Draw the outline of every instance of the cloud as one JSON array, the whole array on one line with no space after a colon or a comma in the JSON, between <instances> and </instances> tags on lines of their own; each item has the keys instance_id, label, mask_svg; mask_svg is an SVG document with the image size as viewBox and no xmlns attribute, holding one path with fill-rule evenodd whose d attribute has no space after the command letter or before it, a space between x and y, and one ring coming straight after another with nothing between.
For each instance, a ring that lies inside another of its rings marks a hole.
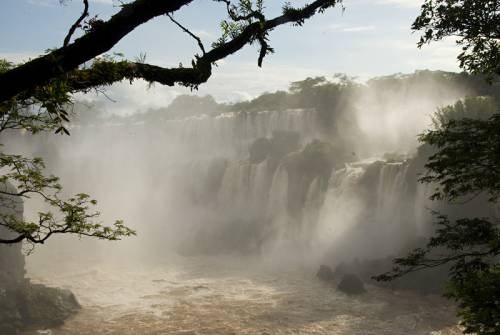
<instances>
[{"instance_id":1,"label":"cloud","mask_svg":"<svg viewBox=\"0 0 500 335\"><path fill-rule=\"evenodd\" d=\"M53 7L57 5L59 5L59 0L27 0L27 3L34 5L48 7Z\"/></svg>"},{"instance_id":2,"label":"cloud","mask_svg":"<svg viewBox=\"0 0 500 335\"><path fill-rule=\"evenodd\" d=\"M423 0L379 0L375 3L386 5L395 5L403 7L418 8L422 6Z\"/></svg>"},{"instance_id":3,"label":"cloud","mask_svg":"<svg viewBox=\"0 0 500 335\"><path fill-rule=\"evenodd\" d=\"M88 102L98 102L103 105L106 112L119 115L128 115L140 112L144 112L151 108L157 108L168 105L175 97L182 93L176 88L170 88L159 85L150 86L146 81L138 80L131 84L125 81L120 83L116 83L110 87L105 89L104 94L91 93L85 94L79 93L75 95L76 100Z\"/></svg>"},{"instance_id":4,"label":"cloud","mask_svg":"<svg viewBox=\"0 0 500 335\"><path fill-rule=\"evenodd\" d=\"M430 45L426 45L420 49L417 46L417 41L413 35L411 38L403 39L395 39L385 40L383 43L384 48L391 51L390 59L394 59L394 63L400 64L402 68L415 69L436 69L450 71L459 71L457 59L460 49L456 44L456 39L448 38L438 42L431 43ZM376 41L369 41L364 46L374 50L380 47L380 43Z\"/></svg>"},{"instance_id":5,"label":"cloud","mask_svg":"<svg viewBox=\"0 0 500 335\"><path fill-rule=\"evenodd\" d=\"M39 56L36 52L32 51L28 51L24 52L0 52L0 58L6 59L6 60L15 64L25 62L31 59L35 58Z\"/></svg>"},{"instance_id":6,"label":"cloud","mask_svg":"<svg viewBox=\"0 0 500 335\"><path fill-rule=\"evenodd\" d=\"M375 26L371 25L367 26L359 26L347 27L340 30L340 31L345 32L355 32L370 31L375 30Z\"/></svg>"},{"instance_id":7,"label":"cloud","mask_svg":"<svg viewBox=\"0 0 500 335\"><path fill-rule=\"evenodd\" d=\"M373 25L363 25L355 26L343 24L333 24L328 26L326 30L330 31L339 32L350 33L361 32L372 31L376 29L377 28Z\"/></svg>"},{"instance_id":8,"label":"cloud","mask_svg":"<svg viewBox=\"0 0 500 335\"><path fill-rule=\"evenodd\" d=\"M195 35L201 38L214 39L216 36L212 33L203 29L196 30L195 28L195 30L191 30Z\"/></svg>"},{"instance_id":9,"label":"cloud","mask_svg":"<svg viewBox=\"0 0 500 335\"><path fill-rule=\"evenodd\" d=\"M425 66L437 69L450 70L458 70L458 63L457 57L460 52L460 47L457 46L455 40L451 38L449 38L442 41L433 43L433 44L423 47L420 51L419 57L408 58L407 63L414 68L421 68Z\"/></svg>"},{"instance_id":10,"label":"cloud","mask_svg":"<svg viewBox=\"0 0 500 335\"><path fill-rule=\"evenodd\" d=\"M111 5L118 2L117 0L90 0L90 2L105 4L107 4Z\"/></svg>"},{"instance_id":11,"label":"cloud","mask_svg":"<svg viewBox=\"0 0 500 335\"><path fill-rule=\"evenodd\" d=\"M28 3L33 5L49 7L53 7L57 6L61 4L60 0L26 0L27 2ZM119 2L116 0L88 0L92 3L105 4L111 5Z\"/></svg>"}]
</instances>

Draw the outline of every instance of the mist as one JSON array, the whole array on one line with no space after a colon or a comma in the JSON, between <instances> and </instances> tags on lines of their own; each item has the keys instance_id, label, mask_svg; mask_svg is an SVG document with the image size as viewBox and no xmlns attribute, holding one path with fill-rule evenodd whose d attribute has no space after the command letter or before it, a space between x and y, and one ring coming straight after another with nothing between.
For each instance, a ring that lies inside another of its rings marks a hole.
<instances>
[{"instance_id":1,"label":"mist","mask_svg":"<svg viewBox=\"0 0 500 335\"><path fill-rule=\"evenodd\" d=\"M224 284L234 290L247 290L242 299L255 299L249 308L258 311L266 290L292 291L312 284L315 296L324 289L319 282L310 283L320 265L326 264L342 274L343 268L362 269L367 286L376 287L369 277L389 269L391 257L401 255L430 235L433 229L430 209L441 205L428 201L429 188L416 182L427 157L417 139L418 135L432 126L431 116L436 110L468 95L482 95L485 88L474 78L451 73L420 71L413 74L374 78L362 84L347 80L308 79L291 84L290 90L266 94L249 101L234 103L219 103L209 96L179 96L172 104L126 116L111 115L98 103L78 102L74 105L69 136L12 134L4 140L6 150L44 159L48 172L60 177L65 196L83 192L97 199L102 222L109 223L122 218L138 235L115 243L68 236L54 236L42 247L38 247L26 257L28 276L44 283L69 287L88 306L123 306L111 313L121 319L120 309L141 311L144 315L156 315L154 302L140 300L150 295L158 298L157 285L171 282L169 292L182 285L200 290L223 290ZM426 319L422 322L433 329L455 325L451 307L443 307L447 322ZM101 316L86 312L60 333L77 334L78 322L97 322ZM25 218L34 217L41 205L29 200L25 204ZM376 299L387 300L386 292L373 288ZM387 311L382 309L372 319L385 320ZM409 313L415 312L402 301L395 304ZM90 294L95 283L100 283L99 294ZM373 261L383 262L379 267L361 265ZM407 331L403 323L393 327L394 331ZM425 305L431 303L411 295L412 299ZM224 303L210 296L209 304ZM300 280L294 284L286 281L289 276ZM210 309L199 313L205 317L214 311ZM324 318L322 313L312 314L310 318ZM277 318L265 326L274 329ZM278 278L279 288L268 278ZM130 292L116 291L119 286ZM342 307L354 303L343 301ZM325 302L319 298L313 304Z\"/></svg>"},{"instance_id":2,"label":"mist","mask_svg":"<svg viewBox=\"0 0 500 335\"><path fill-rule=\"evenodd\" d=\"M337 105L318 111L299 100L304 91L288 96L288 102L273 111L255 103L221 104L210 98L182 98L163 108L123 117L110 115L98 105L87 102L75 104L70 137L47 134L34 136L18 135L6 141L7 150L44 158L48 172L60 177L66 197L83 191L98 200L103 223L122 218L139 236L114 243L64 236L55 237L28 257L28 266L41 268L53 265L54 256L59 266L80 262L159 262L173 255L230 255L260 257L272 263L277 256L277 263L302 263L316 267L334 253L335 262L364 258L378 258L396 254L407 242L426 234L425 190L408 197L408 188L423 188L408 171L419 145L416 136L431 126L431 116L435 110L474 92L475 87L455 74L424 72L375 78L365 84L325 82L317 84L318 90L329 85L339 87ZM35 215L38 207L27 202L25 216ZM448 85L441 85L443 80L450 80Z\"/></svg>"}]
</instances>

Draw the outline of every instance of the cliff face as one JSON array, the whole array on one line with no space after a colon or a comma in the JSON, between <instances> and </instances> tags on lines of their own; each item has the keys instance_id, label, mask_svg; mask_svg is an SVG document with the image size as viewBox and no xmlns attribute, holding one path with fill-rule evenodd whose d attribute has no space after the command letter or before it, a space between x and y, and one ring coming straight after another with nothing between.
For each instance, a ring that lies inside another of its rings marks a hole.
<instances>
[{"instance_id":1,"label":"cliff face","mask_svg":"<svg viewBox=\"0 0 500 335\"><path fill-rule=\"evenodd\" d=\"M0 245L0 289L4 286L20 283L23 279L25 270L24 269L25 260L21 250L22 244L15 244L13 245ZM0 236L3 236L7 233L3 230L0 230Z\"/></svg>"},{"instance_id":2,"label":"cliff face","mask_svg":"<svg viewBox=\"0 0 500 335\"><path fill-rule=\"evenodd\" d=\"M19 284L23 281L25 272L24 267L25 263L24 256L22 253L22 244L20 243L9 245L0 244L0 291L4 290L10 286ZM17 217L22 218L23 214L23 203L21 199L14 197L1 196L0 199L0 211L1 215L14 215ZM10 184L0 184L0 190L7 192L16 192L15 188ZM11 232L10 232L5 228L0 226L0 237L5 238L13 237Z\"/></svg>"},{"instance_id":3,"label":"cliff face","mask_svg":"<svg viewBox=\"0 0 500 335\"><path fill-rule=\"evenodd\" d=\"M22 251L22 243L14 244L0 244L0 334L17 334L17 329L21 328L21 318L13 297L18 288L23 285L25 274L25 260ZM13 215L21 219L23 215L23 203L21 199L14 197L1 195L0 200L0 221L4 216ZM0 190L6 192L12 193L17 190L9 183L0 184ZM0 226L0 238L12 238L14 234L10 232L4 227Z\"/></svg>"}]
</instances>

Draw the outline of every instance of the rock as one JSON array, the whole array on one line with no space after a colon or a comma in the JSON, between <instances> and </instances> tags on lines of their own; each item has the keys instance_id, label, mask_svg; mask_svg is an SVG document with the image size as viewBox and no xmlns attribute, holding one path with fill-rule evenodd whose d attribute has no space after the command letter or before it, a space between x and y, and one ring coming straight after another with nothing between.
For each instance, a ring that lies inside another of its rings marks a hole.
<instances>
[{"instance_id":1,"label":"rock","mask_svg":"<svg viewBox=\"0 0 500 335\"><path fill-rule=\"evenodd\" d=\"M11 301L10 296L7 292L0 293L0 334L7 335L18 335L18 329L20 329L22 325L21 316L17 308L16 304Z\"/></svg>"},{"instance_id":2,"label":"rock","mask_svg":"<svg viewBox=\"0 0 500 335\"><path fill-rule=\"evenodd\" d=\"M266 138L259 138L252 143L249 148L249 159L252 164L257 164L265 160L271 152L272 148L272 145L270 140Z\"/></svg>"},{"instance_id":3,"label":"rock","mask_svg":"<svg viewBox=\"0 0 500 335\"><path fill-rule=\"evenodd\" d=\"M271 158L271 160L278 161L285 156L290 153L298 150L300 137L299 133L291 131L273 131L271 138L258 138L249 146L249 159L252 164L257 164L263 161L267 158Z\"/></svg>"},{"instance_id":4,"label":"rock","mask_svg":"<svg viewBox=\"0 0 500 335\"><path fill-rule=\"evenodd\" d=\"M353 295L362 294L366 292L365 287L364 289L364 284L358 276L353 274L347 274L342 277L342 278L340 282L337 287L338 290L347 294Z\"/></svg>"},{"instance_id":5,"label":"rock","mask_svg":"<svg viewBox=\"0 0 500 335\"><path fill-rule=\"evenodd\" d=\"M71 291L63 289L47 287L39 284L29 284L18 290L18 306L22 319L23 327L30 328L39 327L43 328L57 326L63 324L64 320L71 316L80 309L80 305Z\"/></svg>"},{"instance_id":6,"label":"rock","mask_svg":"<svg viewBox=\"0 0 500 335\"><path fill-rule=\"evenodd\" d=\"M62 289L48 287L38 284L32 284L26 280L22 284L9 288L0 294L0 329L0 335L17 334L19 330L24 329L47 328L61 325L67 318L77 312L81 308L75 297L70 291Z\"/></svg>"},{"instance_id":7,"label":"rock","mask_svg":"<svg viewBox=\"0 0 500 335\"><path fill-rule=\"evenodd\" d=\"M283 157L292 152L299 150L300 135L298 132L290 131L282 131L276 130L272 132L271 145L272 143L271 150L271 155L276 158L279 159Z\"/></svg>"},{"instance_id":8,"label":"rock","mask_svg":"<svg viewBox=\"0 0 500 335\"><path fill-rule=\"evenodd\" d=\"M4 290L10 287L10 286L19 284L23 280L25 273L25 260L22 251L22 245L20 242L15 244L0 244L0 290ZM15 215L16 219L22 220L23 216L23 202L21 198L12 196L2 195L0 198L0 215L5 216ZM9 239L17 237L19 235L0 225L0 238ZM0 182L0 191L14 194L18 191L13 185L8 182Z\"/></svg>"},{"instance_id":9,"label":"rock","mask_svg":"<svg viewBox=\"0 0 500 335\"><path fill-rule=\"evenodd\" d=\"M321 265L316 275L316 277L324 281L330 281L334 279L334 274L332 270L329 266L325 265Z\"/></svg>"},{"instance_id":10,"label":"rock","mask_svg":"<svg viewBox=\"0 0 500 335\"><path fill-rule=\"evenodd\" d=\"M17 335L18 333L17 329L14 326L6 324L7 325L1 325L0 323L0 334L5 335Z\"/></svg>"}]
</instances>

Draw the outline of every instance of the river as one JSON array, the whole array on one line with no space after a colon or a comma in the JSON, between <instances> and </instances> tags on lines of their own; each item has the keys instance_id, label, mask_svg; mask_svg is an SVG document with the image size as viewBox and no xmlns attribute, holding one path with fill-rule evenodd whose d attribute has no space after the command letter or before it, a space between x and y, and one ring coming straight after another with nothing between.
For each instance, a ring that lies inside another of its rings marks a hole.
<instances>
[{"instance_id":1,"label":"river","mask_svg":"<svg viewBox=\"0 0 500 335\"><path fill-rule=\"evenodd\" d=\"M235 334L318 334L381 335L418 334L451 335L460 333L456 326L455 309L451 303L438 296L420 296L411 292L399 292L368 285L366 294L354 297L346 295L336 290L335 285L319 281L311 269L268 264L264 266L251 261L205 258L185 258L156 266L122 267L117 265L94 266L78 271L60 271L55 274L43 273L30 273L33 281L69 289L74 292L83 308L60 328L27 332L22 335L44 334L48 335L143 334L181 334L185 335L218 334L224 335Z\"/></svg>"}]
</instances>

